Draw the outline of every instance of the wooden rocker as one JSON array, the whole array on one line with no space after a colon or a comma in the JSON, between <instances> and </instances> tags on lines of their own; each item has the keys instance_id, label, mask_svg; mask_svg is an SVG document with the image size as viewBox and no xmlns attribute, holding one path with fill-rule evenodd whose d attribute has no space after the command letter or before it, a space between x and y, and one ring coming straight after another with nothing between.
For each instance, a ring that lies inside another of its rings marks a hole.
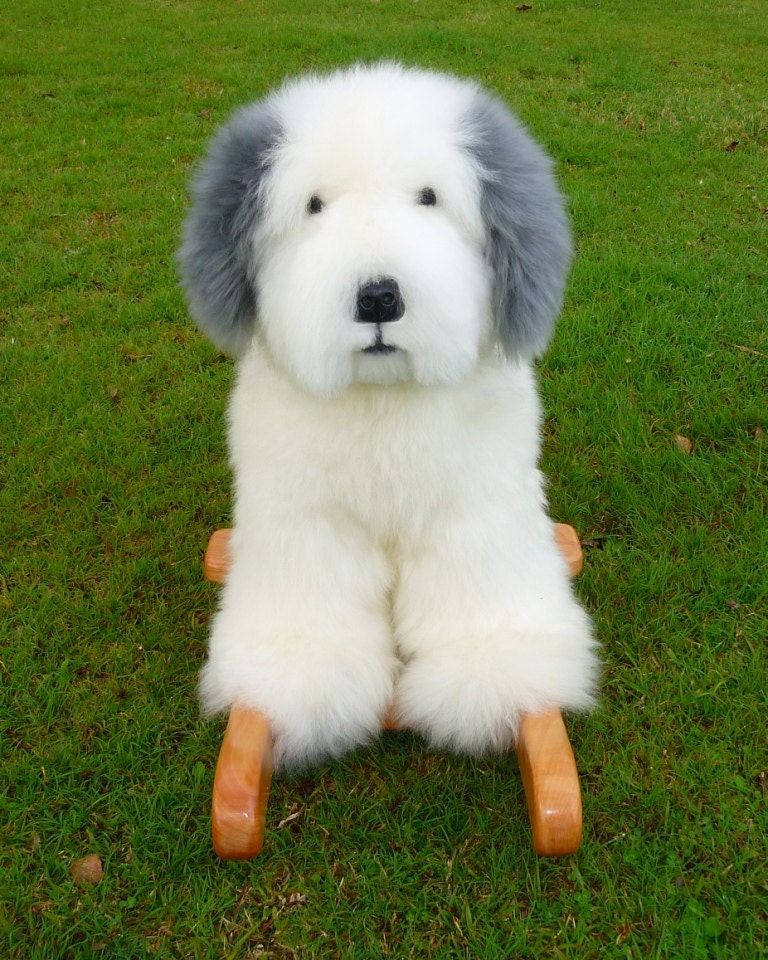
<instances>
[{"instance_id":1,"label":"wooden rocker","mask_svg":"<svg viewBox=\"0 0 768 960\"><path fill-rule=\"evenodd\" d=\"M250 859L258 855L263 846L267 805L273 770L271 733L267 719L254 709L235 706L231 711L216 767L212 803L212 838L215 851L221 858L236 860ZM517 757L524 785L535 850L541 856L562 856L574 853L580 847L582 827L582 806L578 772L568 735L560 711L554 710L541 715L527 715L522 718L517 747ZM229 544L230 529L220 529L211 536L204 559L204 571L208 581L223 582L230 564ZM582 549L575 530L567 524L555 524L555 539L568 564L572 576L582 569ZM385 719L384 729L395 729L396 725Z\"/></svg>"}]
</instances>

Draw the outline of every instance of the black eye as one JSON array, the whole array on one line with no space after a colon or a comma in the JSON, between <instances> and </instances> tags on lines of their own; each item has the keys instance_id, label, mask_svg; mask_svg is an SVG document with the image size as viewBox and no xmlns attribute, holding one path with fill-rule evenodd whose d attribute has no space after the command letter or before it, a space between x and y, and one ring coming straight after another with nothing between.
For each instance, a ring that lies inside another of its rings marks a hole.
<instances>
[{"instance_id":1,"label":"black eye","mask_svg":"<svg viewBox=\"0 0 768 960\"><path fill-rule=\"evenodd\" d=\"M426 206L434 206L437 202L436 192L430 187L425 187L418 193L418 204Z\"/></svg>"},{"instance_id":2,"label":"black eye","mask_svg":"<svg viewBox=\"0 0 768 960\"><path fill-rule=\"evenodd\" d=\"M322 200L316 195L312 195L308 201L307 208L308 213L313 214L317 214L321 212L324 206Z\"/></svg>"}]
</instances>

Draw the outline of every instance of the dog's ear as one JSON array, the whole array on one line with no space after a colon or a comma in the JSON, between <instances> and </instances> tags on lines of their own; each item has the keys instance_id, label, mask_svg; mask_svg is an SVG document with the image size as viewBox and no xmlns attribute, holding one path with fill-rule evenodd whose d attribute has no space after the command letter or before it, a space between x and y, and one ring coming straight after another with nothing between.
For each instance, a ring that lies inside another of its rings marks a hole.
<instances>
[{"instance_id":1,"label":"dog's ear","mask_svg":"<svg viewBox=\"0 0 768 960\"><path fill-rule=\"evenodd\" d=\"M572 253L570 230L563 199L558 190L549 158L501 103L483 91L478 92L466 120L469 130L468 148L479 170L481 212L488 235L487 258L494 274L494 307L497 331L501 345L508 356L531 357L541 352L547 344L560 309Z\"/></svg>"},{"instance_id":2,"label":"dog's ear","mask_svg":"<svg viewBox=\"0 0 768 960\"><path fill-rule=\"evenodd\" d=\"M215 138L192 184L192 205L183 228L183 242L178 255L182 285L186 293L190 312L200 327L220 348L235 354L242 352L250 341L256 316L256 299L253 255L248 245L265 206L263 183L272 163L281 135L280 123L268 103L258 103L237 112Z\"/></svg>"}]
</instances>

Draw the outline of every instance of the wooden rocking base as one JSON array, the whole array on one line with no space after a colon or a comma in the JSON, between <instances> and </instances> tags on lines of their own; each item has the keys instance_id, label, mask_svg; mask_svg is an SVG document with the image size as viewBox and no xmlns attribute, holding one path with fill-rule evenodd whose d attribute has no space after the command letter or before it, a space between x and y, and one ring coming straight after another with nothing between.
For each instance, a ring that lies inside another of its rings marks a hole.
<instances>
[{"instance_id":1,"label":"wooden rocking base","mask_svg":"<svg viewBox=\"0 0 768 960\"><path fill-rule=\"evenodd\" d=\"M218 760L214 782L212 806L212 837L215 851L221 858L240 860L256 857L263 847L267 805L273 770L271 733L268 721L256 710L235 706L231 711ZM554 710L541 715L527 715L522 718L517 747L518 761L525 790L535 851L542 856L561 856L574 853L580 846L582 827L582 807L578 772L568 735L560 711ZM223 582L230 563L229 544L231 530L221 529L211 535L204 561L205 574L212 582ZM581 546L573 527L558 523L555 527L555 539L567 561L572 575L576 575L582 568ZM385 721L385 729L393 729L394 725Z\"/></svg>"}]
</instances>

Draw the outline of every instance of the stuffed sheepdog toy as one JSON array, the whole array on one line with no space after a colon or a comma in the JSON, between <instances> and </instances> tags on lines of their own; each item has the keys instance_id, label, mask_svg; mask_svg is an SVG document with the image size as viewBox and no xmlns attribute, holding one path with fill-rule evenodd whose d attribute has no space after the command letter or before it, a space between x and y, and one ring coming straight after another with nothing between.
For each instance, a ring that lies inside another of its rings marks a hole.
<instances>
[{"instance_id":1,"label":"stuffed sheepdog toy","mask_svg":"<svg viewBox=\"0 0 768 960\"><path fill-rule=\"evenodd\" d=\"M276 763L289 767L337 755L377 735L387 712L437 746L478 753L514 743L521 714L591 706L598 669L589 620L572 595L565 563L555 545L538 468L540 411L531 359L545 347L559 309L571 254L568 223L548 159L501 103L471 82L385 63L289 82L274 94L236 113L214 141L195 183L179 261L191 314L217 345L239 357L237 384L231 401L229 439L235 482L233 560L212 632L200 689L206 712L227 711L234 703L258 708L272 724Z\"/></svg>"}]
</instances>

